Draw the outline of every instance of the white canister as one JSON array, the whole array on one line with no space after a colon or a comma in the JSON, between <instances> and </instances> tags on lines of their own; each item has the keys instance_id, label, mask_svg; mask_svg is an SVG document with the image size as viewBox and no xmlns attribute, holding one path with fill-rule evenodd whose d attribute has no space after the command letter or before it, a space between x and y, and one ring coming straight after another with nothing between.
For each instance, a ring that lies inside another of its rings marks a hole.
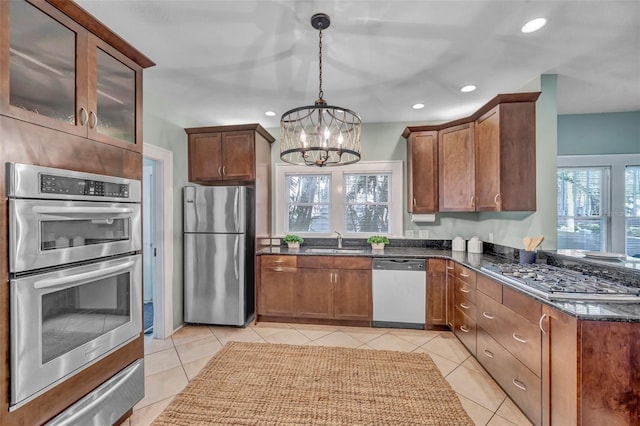
<instances>
[{"instance_id":1,"label":"white canister","mask_svg":"<svg viewBox=\"0 0 640 426\"><path fill-rule=\"evenodd\" d=\"M458 236L459 237L455 237L452 241L452 250L455 251L460 251L464 252L466 248L466 244L464 239L463 238Z\"/></svg>"},{"instance_id":2,"label":"white canister","mask_svg":"<svg viewBox=\"0 0 640 426\"><path fill-rule=\"evenodd\" d=\"M468 242L468 247L467 249L469 253L482 253L483 251L483 243L478 237L474 236Z\"/></svg>"}]
</instances>

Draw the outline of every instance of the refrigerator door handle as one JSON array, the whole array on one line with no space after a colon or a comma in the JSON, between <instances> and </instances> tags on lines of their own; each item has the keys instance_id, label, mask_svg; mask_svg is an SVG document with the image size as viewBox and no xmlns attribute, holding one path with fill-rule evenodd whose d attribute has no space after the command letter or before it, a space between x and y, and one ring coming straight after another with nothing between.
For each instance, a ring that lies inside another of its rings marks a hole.
<instances>
[{"instance_id":1,"label":"refrigerator door handle","mask_svg":"<svg viewBox=\"0 0 640 426\"><path fill-rule=\"evenodd\" d=\"M238 219L238 215L239 207L238 209L240 187L239 189L238 186L235 190L234 199L234 223L236 232L239 232L240 228L239 220Z\"/></svg>"},{"instance_id":2,"label":"refrigerator door handle","mask_svg":"<svg viewBox=\"0 0 640 426\"><path fill-rule=\"evenodd\" d=\"M234 268L235 278L239 280L239 258L238 260L239 253L239 249L240 235L236 235L234 247Z\"/></svg>"}]
</instances>

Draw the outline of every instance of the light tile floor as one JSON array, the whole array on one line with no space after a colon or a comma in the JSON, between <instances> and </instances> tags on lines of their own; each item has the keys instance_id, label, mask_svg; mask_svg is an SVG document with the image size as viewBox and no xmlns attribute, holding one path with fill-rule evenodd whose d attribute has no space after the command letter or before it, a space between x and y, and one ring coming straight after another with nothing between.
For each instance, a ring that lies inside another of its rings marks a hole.
<instances>
[{"instance_id":1,"label":"light tile floor","mask_svg":"<svg viewBox=\"0 0 640 426\"><path fill-rule=\"evenodd\" d=\"M532 425L451 332L291 324L271 323L264 322L245 328L210 326L183 326L171 338L160 340L145 335L145 398L134 407L133 415L123 424L127 426L149 425L225 343L232 341L259 342L350 347L374 350L378 349L428 353L459 397L463 406L476 425Z\"/></svg>"}]
</instances>

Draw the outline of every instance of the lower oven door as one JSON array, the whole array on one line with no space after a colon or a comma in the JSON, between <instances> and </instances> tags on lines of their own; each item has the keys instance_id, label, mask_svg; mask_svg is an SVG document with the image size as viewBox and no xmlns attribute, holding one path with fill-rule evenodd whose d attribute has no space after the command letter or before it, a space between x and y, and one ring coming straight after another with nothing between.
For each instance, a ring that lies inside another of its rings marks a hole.
<instances>
[{"instance_id":1,"label":"lower oven door","mask_svg":"<svg viewBox=\"0 0 640 426\"><path fill-rule=\"evenodd\" d=\"M9 269L11 273L20 273L37 269L54 267L64 264L134 252L141 249L141 211L139 203L121 203L19 199L9 199Z\"/></svg>"},{"instance_id":2,"label":"lower oven door","mask_svg":"<svg viewBox=\"0 0 640 426\"><path fill-rule=\"evenodd\" d=\"M141 255L133 255L55 271L10 280L11 302L10 308L11 370L11 408L14 409L88 366L100 358L139 336L142 330L142 276Z\"/></svg>"}]
</instances>

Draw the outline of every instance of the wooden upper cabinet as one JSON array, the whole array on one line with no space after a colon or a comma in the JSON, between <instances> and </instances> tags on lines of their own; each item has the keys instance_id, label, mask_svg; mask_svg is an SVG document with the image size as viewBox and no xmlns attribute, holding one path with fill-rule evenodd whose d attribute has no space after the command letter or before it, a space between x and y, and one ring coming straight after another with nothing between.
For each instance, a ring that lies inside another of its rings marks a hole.
<instances>
[{"instance_id":1,"label":"wooden upper cabinet","mask_svg":"<svg viewBox=\"0 0 640 426\"><path fill-rule=\"evenodd\" d=\"M87 138L138 152L142 152L142 69L154 64L71 2L55 2L31 1L0 2L1 15L0 32L0 114L56 130ZM84 28L92 28L98 35Z\"/></svg>"},{"instance_id":2,"label":"wooden upper cabinet","mask_svg":"<svg viewBox=\"0 0 640 426\"><path fill-rule=\"evenodd\" d=\"M475 121L475 151L477 167L475 173L476 211L536 211L536 171L535 104L531 102L499 104Z\"/></svg>"},{"instance_id":3,"label":"wooden upper cabinet","mask_svg":"<svg viewBox=\"0 0 640 426\"><path fill-rule=\"evenodd\" d=\"M474 126L473 122L459 125L439 131L438 146L439 170L439 211L459 212L470 211L475 211L475 171Z\"/></svg>"},{"instance_id":4,"label":"wooden upper cabinet","mask_svg":"<svg viewBox=\"0 0 640 426\"><path fill-rule=\"evenodd\" d=\"M411 134L408 140L407 150L408 206L408 212L417 214L424 213L432 213L438 211L438 131L426 131Z\"/></svg>"},{"instance_id":5,"label":"wooden upper cabinet","mask_svg":"<svg viewBox=\"0 0 640 426\"><path fill-rule=\"evenodd\" d=\"M275 139L257 123L247 125L206 127L184 129L188 135L189 181L202 184L231 183L248 183L256 181L256 175L269 176L268 167L263 173L262 169L270 164L270 145Z\"/></svg>"}]
</instances>

